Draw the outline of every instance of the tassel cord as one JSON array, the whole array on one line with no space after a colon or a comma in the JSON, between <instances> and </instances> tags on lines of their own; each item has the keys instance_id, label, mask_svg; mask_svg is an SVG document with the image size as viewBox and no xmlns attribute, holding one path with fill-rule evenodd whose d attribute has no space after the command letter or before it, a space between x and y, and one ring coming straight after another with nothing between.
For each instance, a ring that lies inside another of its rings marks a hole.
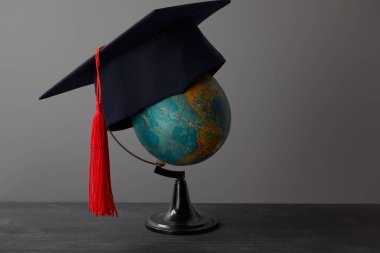
<instances>
[{"instance_id":1,"label":"tassel cord","mask_svg":"<svg viewBox=\"0 0 380 253\"><path fill-rule=\"evenodd\" d=\"M101 48L96 51L95 59L96 65L96 110L93 118L91 135L90 148L89 180L89 211L97 216L118 216L114 201L111 184L110 166L107 131L106 121L102 111L101 96L100 63L99 56Z\"/></svg>"}]
</instances>

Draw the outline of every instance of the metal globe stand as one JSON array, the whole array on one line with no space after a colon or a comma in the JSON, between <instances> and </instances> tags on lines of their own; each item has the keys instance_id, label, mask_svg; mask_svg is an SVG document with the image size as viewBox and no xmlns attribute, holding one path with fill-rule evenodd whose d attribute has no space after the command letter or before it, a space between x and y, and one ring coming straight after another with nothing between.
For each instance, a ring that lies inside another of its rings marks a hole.
<instances>
[{"instance_id":1,"label":"metal globe stand","mask_svg":"<svg viewBox=\"0 0 380 253\"><path fill-rule=\"evenodd\" d=\"M187 185L184 176L184 172L178 172L166 170L162 168L156 167L155 173L165 176L176 178L173 192L172 201L167 211L157 213L148 218L145 224L148 229L154 232L169 234L196 234L208 232L217 227L218 222L216 218L203 212L198 212L192 205L189 196Z\"/></svg>"},{"instance_id":2,"label":"metal globe stand","mask_svg":"<svg viewBox=\"0 0 380 253\"><path fill-rule=\"evenodd\" d=\"M149 229L155 232L167 234L197 234L207 232L217 227L218 222L216 218L208 214L199 212L192 206L189 196L187 185L185 179L185 171L173 171L162 168L166 164L159 160L152 162L138 156L125 147L116 137L111 130L107 129L117 144L128 153L138 159L146 163L151 164L156 166L154 172L155 173L162 176L176 179L173 194L172 201L168 210L163 212L157 213L153 215L146 221L145 226Z\"/></svg>"}]
</instances>

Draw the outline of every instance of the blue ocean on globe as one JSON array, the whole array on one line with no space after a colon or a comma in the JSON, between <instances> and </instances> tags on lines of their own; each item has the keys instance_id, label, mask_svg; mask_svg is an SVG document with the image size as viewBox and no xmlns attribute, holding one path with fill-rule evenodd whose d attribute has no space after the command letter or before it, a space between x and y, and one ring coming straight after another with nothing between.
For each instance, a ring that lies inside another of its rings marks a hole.
<instances>
[{"instance_id":1,"label":"blue ocean on globe","mask_svg":"<svg viewBox=\"0 0 380 253\"><path fill-rule=\"evenodd\" d=\"M211 75L205 75L193 84L185 93L167 98L147 108L132 118L132 122L134 130L140 142L148 152L160 160L173 165L186 165L195 164L203 161L210 157L218 151L225 141L229 133L231 121L231 114L228 100L223 90L216 80Z\"/></svg>"}]
</instances>

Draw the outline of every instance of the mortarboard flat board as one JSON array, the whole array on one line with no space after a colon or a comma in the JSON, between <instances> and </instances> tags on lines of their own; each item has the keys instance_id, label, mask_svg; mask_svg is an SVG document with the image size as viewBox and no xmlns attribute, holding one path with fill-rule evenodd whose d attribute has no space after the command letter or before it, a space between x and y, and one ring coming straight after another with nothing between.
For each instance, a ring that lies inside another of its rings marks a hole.
<instances>
[{"instance_id":1,"label":"mortarboard flat board","mask_svg":"<svg viewBox=\"0 0 380 253\"><path fill-rule=\"evenodd\" d=\"M225 59L207 40L198 27L201 22L230 2L226 0L218 0L170 7L154 10L102 49L100 55L102 66L100 73L102 84L102 104L107 126L111 130L121 130L131 127L131 117L146 107L154 104L168 97L182 93L201 76L207 73L212 75L225 63ZM85 62L42 95L39 99L43 99L53 96L94 83L96 79L94 56L92 56Z\"/></svg>"}]
</instances>

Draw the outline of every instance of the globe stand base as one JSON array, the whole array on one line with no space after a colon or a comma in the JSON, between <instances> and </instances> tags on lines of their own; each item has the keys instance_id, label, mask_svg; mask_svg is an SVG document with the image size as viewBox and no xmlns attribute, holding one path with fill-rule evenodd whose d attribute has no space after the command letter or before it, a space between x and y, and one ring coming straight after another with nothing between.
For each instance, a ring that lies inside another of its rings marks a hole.
<instances>
[{"instance_id":1,"label":"globe stand base","mask_svg":"<svg viewBox=\"0 0 380 253\"><path fill-rule=\"evenodd\" d=\"M163 212L157 213L151 216L145 223L146 227L152 231L167 234L195 234L204 233L216 228L218 223L216 218L205 213L198 212L191 204L189 196L186 182L184 178L180 178L175 181L173 196L172 201L168 210Z\"/></svg>"}]
</instances>

